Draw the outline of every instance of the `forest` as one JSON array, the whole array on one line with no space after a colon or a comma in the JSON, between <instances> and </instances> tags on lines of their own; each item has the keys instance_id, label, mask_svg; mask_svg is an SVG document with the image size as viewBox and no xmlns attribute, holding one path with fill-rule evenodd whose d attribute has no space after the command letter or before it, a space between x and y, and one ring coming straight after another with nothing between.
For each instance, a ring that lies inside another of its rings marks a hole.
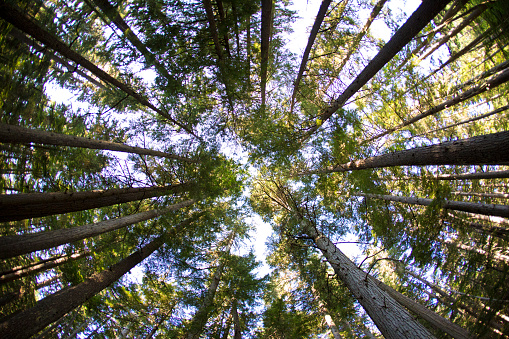
<instances>
[{"instance_id":1,"label":"forest","mask_svg":"<svg viewBox=\"0 0 509 339\"><path fill-rule=\"evenodd\" d=\"M291 33L300 22L291 0L0 0L0 338L334 338L507 338L509 328L509 0L423 0L407 11L412 0L319 0L300 52L289 47ZM252 244L263 239L261 224L271 227L262 258Z\"/></svg>"}]
</instances>

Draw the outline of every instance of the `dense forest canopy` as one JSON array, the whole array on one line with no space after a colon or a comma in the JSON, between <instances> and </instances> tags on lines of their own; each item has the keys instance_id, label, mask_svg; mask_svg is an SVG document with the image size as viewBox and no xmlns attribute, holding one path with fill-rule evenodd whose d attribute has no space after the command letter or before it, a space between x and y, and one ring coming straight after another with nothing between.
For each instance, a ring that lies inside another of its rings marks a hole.
<instances>
[{"instance_id":1,"label":"dense forest canopy","mask_svg":"<svg viewBox=\"0 0 509 339\"><path fill-rule=\"evenodd\" d=\"M408 14L399 0L323 0L308 31L306 47L299 53L288 48L287 40L297 17L288 0L208 0L194 1L138 0L31 1L0 0L0 257L0 338L497 338L509 334L509 97L509 2L502 0L425 0ZM270 271L266 274L250 243L261 235L250 221L258 217L273 228L266 244ZM361 248L358 256L344 250L353 242ZM58 93L72 93L72 100L59 100Z\"/></svg>"}]
</instances>

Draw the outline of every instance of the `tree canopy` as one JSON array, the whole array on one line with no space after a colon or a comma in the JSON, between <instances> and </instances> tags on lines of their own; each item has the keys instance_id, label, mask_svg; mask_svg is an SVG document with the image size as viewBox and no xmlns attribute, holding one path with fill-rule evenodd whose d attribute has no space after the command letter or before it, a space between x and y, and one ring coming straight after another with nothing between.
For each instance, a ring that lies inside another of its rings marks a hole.
<instances>
[{"instance_id":1,"label":"tree canopy","mask_svg":"<svg viewBox=\"0 0 509 339\"><path fill-rule=\"evenodd\" d=\"M509 2L502 0L406 1L322 0L305 36L291 35L299 16L289 0L205 0L199 1L119 0L50 1L0 0L0 258L0 338L447 338L502 337L509 332L509 97ZM254 242L262 239L261 222L271 226L263 257L255 254ZM302 40L302 51L291 47L291 40Z\"/></svg>"}]
</instances>

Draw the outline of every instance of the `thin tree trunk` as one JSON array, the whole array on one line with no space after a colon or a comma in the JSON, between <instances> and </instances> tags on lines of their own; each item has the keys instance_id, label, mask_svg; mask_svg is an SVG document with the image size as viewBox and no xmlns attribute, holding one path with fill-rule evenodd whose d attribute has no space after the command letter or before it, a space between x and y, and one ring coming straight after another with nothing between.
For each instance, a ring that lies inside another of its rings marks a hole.
<instances>
[{"instance_id":1,"label":"thin tree trunk","mask_svg":"<svg viewBox=\"0 0 509 339\"><path fill-rule=\"evenodd\" d=\"M94 274L78 285L67 287L38 301L34 307L18 313L0 323L0 337L5 338L27 338L35 334L53 322L58 320L67 313L79 306L116 281L121 277L163 245L167 235L162 235L153 240L142 248L132 254L118 263L103 271ZM171 233L179 232L183 227L188 225L194 219L190 218L182 222L173 229ZM26 321L30 318L30 322Z\"/></svg>"},{"instance_id":2,"label":"thin tree trunk","mask_svg":"<svg viewBox=\"0 0 509 339\"><path fill-rule=\"evenodd\" d=\"M71 65L66 61L53 53L52 53L45 48L26 36L26 35L17 29L13 27L9 33L9 35L27 45L32 47L38 51L42 52L45 55L54 61L58 63L67 68L69 72L74 72L81 76L88 81L93 84L101 88L104 88L104 85L84 72L79 69L75 69L75 67Z\"/></svg>"},{"instance_id":3,"label":"thin tree trunk","mask_svg":"<svg viewBox=\"0 0 509 339\"><path fill-rule=\"evenodd\" d=\"M229 334L232 320L232 316L231 311L226 321L226 323L224 327L223 334L221 338L224 339L228 339Z\"/></svg>"},{"instance_id":4,"label":"thin tree trunk","mask_svg":"<svg viewBox=\"0 0 509 339\"><path fill-rule=\"evenodd\" d=\"M53 283L57 281L61 278L62 274L60 273L61 274L57 274L54 276L41 282L36 284L35 289L37 290L44 287L52 285Z\"/></svg>"},{"instance_id":5,"label":"thin tree trunk","mask_svg":"<svg viewBox=\"0 0 509 339\"><path fill-rule=\"evenodd\" d=\"M11 270L10 271L0 272L0 284L5 283L19 279L26 276L30 275L56 267L57 267L67 262L79 259L86 256L90 254L91 250L86 250L84 251L75 253L71 255L65 255L59 256L38 262L25 267L20 268Z\"/></svg>"},{"instance_id":6,"label":"thin tree trunk","mask_svg":"<svg viewBox=\"0 0 509 339\"><path fill-rule=\"evenodd\" d=\"M19 313L0 323L0 337L7 338L27 338L35 334L70 311L81 305L86 301L116 281L125 274L160 247L164 242L163 236L157 238L119 263L114 265L109 269L94 274L83 282L75 286L65 288L37 302L35 306ZM30 319L29 323L26 319Z\"/></svg>"},{"instance_id":7,"label":"thin tree trunk","mask_svg":"<svg viewBox=\"0 0 509 339\"><path fill-rule=\"evenodd\" d=\"M240 323L239 316L237 308L237 300L234 300L233 303L232 307L232 311L234 327L234 339L242 339L242 333Z\"/></svg>"},{"instance_id":8,"label":"thin tree trunk","mask_svg":"<svg viewBox=\"0 0 509 339\"><path fill-rule=\"evenodd\" d=\"M145 339L151 339L155 334L163 322L168 318L169 314L170 313L163 315L151 331L147 336Z\"/></svg>"},{"instance_id":9,"label":"thin tree trunk","mask_svg":"<svg viewBox=\"0 0 509 339\"><path fill-rule=\"evenodd\" d=\"M361 270L332 243L329 238L319 231L310 223L306 219L301 219L306 234L311 237L316 245L333 268L336 274L339 278L348 288L363 307L385 338L391 339L410 338L435 338L432 334L420 324L397 302L386 292L376 285L375 279L368 278L367 274Z\"/></svg>"},{"instance_id":10,"label":"thin tree trunk","mask_svg":"<svg viewBox=\"0 0 509 339\"><path fill-rule=\"evenodd\" d=\"M342 338L338 329L332 318L329 314L326 314L325 316L325 320L333 335L334 339L342 339Z\"/></svg>"},{"instance_id":11,"label":"thin tree trunk","mask_svg":"<svg viewBox=\"0 0 509 339\"><path fill-rule=\"evenodd\" d=\"M437 25L441 25L445 23L460 11L465 5L468 1L469 0L455 0L453 4L451 4L450 8L447 10L442 19Z\"/></svg>"},{"instance_id":12,"label":"thin tree trunk","mask_svg":"<svg viewBox=\"0 0 509 339\"><path fill-rule=\"evenodd\" d=\"M160 115L183 129L190 134L198 138L188 127L183 125L175 120L167 113L156 107L141 95L126 85L110 75L98 67L78 53L72 50L55 36L34 22L23 13L16 8L2 1L0 3L0 17L12 24L19 29L66 57L87 69L100 79L116 87L135 99L141 104L149 108Z\"/></svg>"},{"instance_id":13,"label":"thin tree trunk","mask_svg":"<svg viewBox=\"0 0 509 339\"><path fill-rule=\"evenodd\" d=\"M98 190L85 192L75 192L65 193L61 192L41 193L5 194L0 195L0 222L20 220L58 214L85 210L107 206L154 197L166 194L183 192L191 189L192 185L187 183L175 185L102 190Z\"/></svg>"},{"instance_id":14,"label":"thin tree trunk","mask_svg":"<svg viewBox=\"0 0 509 339\"><path fill-rule=\"evenodd\" d=\"M505 199L509 199L509 194L501 193L486 193L466 192L451 192L451 195L460 196L470 196L483 197L490 198Z\"/></svg>"},{"instance_id":15,"label":"thin tree trunk","mask_svg":"<svg viewBox=\"0 0 509 339\"><path fill-rule=\"evenodd\" d=\"M453 37L456 35L486 10L487 6L484 4L479 6L466 18L455 28L448 34L441 39L434 45L430 49L430 50L423 55L418 58L419 62L423 60L431 54L441 46L449 41Z\"/></svg>"},{"instance_id":16,"label":"thin tree trunk","mask_svg":"<svg viewBox=\"0 0 509 339\"><path fill-rule=\"evenodd\" d=\"M476 173L454 174L437 175L432 179L443 180L471 180L490 179L509 178L509 170L503 170L501 171L478 172Z\"/></svg>"},{"instance_id":17,"label":"thin tree trunk","mask_svg":"<svg viewBox=\"0 0 509 339\"><path fill-rule=\"evenodd\" d=\"M165 77L168 81L172 81L174 77L171 77L167 71L166 67L159 62L154 54L147 49L147 48L139 39L130 28L118 12L116 8L111 5L108 0L91 0L95 5L99 7L104 14L108 17L110 21L114 23L117 28L121 31L137 50L143 55L148 64L154 65L158 72Z\"/></svg>"},{"instance_id":18,"label":"thin tree trunk","mask_svg":"<svg viewBox=\"0 0 509 339\"><path fill-rule=\"evenodd\" d=\"M223 55L221 47L219 40L217 28L215 21L212 5L211 1L209 0L202 0L206 13L208 22L209 22L209 31L212 37L217 56L219 61L223 60Z\"/></svg>"},{"instance_id":19,"label":"thin tree trunk","mask_svg":"<svg viewBox=\"0 0 509 339\"><path fill-rule=\"evenodd\" d=\"M261 94L261 98L262 110L265 106L266 102L266 88L268 73L268 68L270 45L271 38L272 32L273 10L273 0L261 0L261 6L262 10L261 19L261 34L260 38L261 50L261 65L260 63L261 71L260 78Z\"/></svg>"},{"instance_id":20,"label":"thin tree trunk","mask_svg":"<svg viewBox=\"0 0 509 339\"><path fill-rule=\"evenodd\" d=\"M0 123L0 142L7 143L34 143L85 148L117 151L122 152L156 156L179 160L191 163L195 163L199 161L159 151L136 147L114 142L98 140L94 140L89 138L62 134L54 132L48 132L40 130L32 129Z\"/></svg>"},{"instance_id":21,"label":"thin tree trunk","mask_svg":"<svg viewBox=\"0 0 509 339\"><path fill-rule=\"evenodd\" d=\"M188 331L185 337L188 339L197 339L199 338L208 319L209 314L213 306L215 295L218 287L221 280L222 274L224 267L224 262L220 258L219 264L212 278L212 280L205 295L204 299L201 305L194 315L188 327ZM231 246L233 242L234 234L232 233L228 242L227 248L225 252L229 254Z\"/></svg>"},{"instance_id":22,"label":"thin tree trunk","mask_svg":"<svg viewBox=\"0 0 509 339\"><path fill-rule=\"evenodd\" d=\"M222 1L221 0L217 0L216 2L217 4L220 21L220 25L225 28L227 28L224 22L226 19L226 17ZM225 29L225 33L223 36L225 49L228 56L230 58L232 57L230 49L229 40L229 36L227 30L228 29Z\"/></svg>"},{"instance_id":23,"label":"thin tree trunk","mask_svg":"<svg viewBox=\"0 0 509 339\"><path fill-rule=\"evenodd\" d=\"M320 115L320 119L323 123L328 119L352 97L356 93L387 63L419 32L446 6L449 0L429 0L423 2L416 11L412 14L398 31L394 35L389 41L369 63L338 98ZM314 125L308 133L309 135L313 133L318 129L318 125Z\"/></svg>"},{"instance_id":24,"label":"thin tree trunk","mask_svg":"<svg viewBox=\"0 0 509 339\"><path fill-rule=\"evenodd\" d=\"M293 109L298 89L301 79L304 73L309 56L313 45L321 25L324 19L331 1L332 0L322 0L322 2L315 20L308 39L307 45L304 52L301 62L299 70L295 81L292 95L291 100L291 106L290 110L293 111Z\"/></svg>"},{"instance_id":25,"label":"thin tree trunk","mask_svg":"<svg viewBox=\"0 0 509 339\"><path fill-rule=\"evenodd\" d=\"M4 259L36 251L55 247L60 245L95 236L147 220L152 219L173 211L192 205L195 201L191 199L180 203L175 204L163 209L157 209L139 213L119 218L111 219L96 223L87 225L28 234L7 236L0 237L0 258Z\"/></svg>"},{"instance_id":26,"label":"thin tree trunk","mask_svg":"<svg viewBox=\"0 0 509 339\"><path fill-rule=\"evenodd\" d=\"M362 142L364 144L376 140L402 128L412 124L422 119L437 113L447 108L449 108L457 104L489 90L491 90L508 81L509 81L509 69L506 70L483 83L464 92L442 103L431 108L400 124L381 133Z\"/></svg>"},{"instance_id":27,"label":"thin tree trunk","mask_svg":"<svg viewBox=\"0 0 509 339\"><path fill-rule=\"evenodd\" d=\"M440 165L473 165L496 164L500 165L509 163L509 152L505 152L509 147L509 131L502 132L446 142L436 145L420 147L407 150L399 151L328 167L324 169L304 172L299 175L319 174L323 174L373 168L378 168L398 166L417 166Z\"/></svg>"},{"instance_id":28,"label":"thin tree trunk","mask_svg":"<svg viewBox=\"0 0 509 339\"><path fill-rule=\"evenodd\" d=\"M445 239L441 241L445 244L453 246L457 248L465 251L477 253L486 257L491 257L496 260L500 262L505 262L503 263L509 264L509 256L502 254L498 252L491 252L491 253L479 248L462 243L451 239Z\"/></svg>"},{"instance_id":29,"label":"thin tree trunk","mask_svg":"<svg viewBox=\"0 0 509 339\"><path fill-rule=\"evenodd\" d=\"M447 209L481 214L494 216L509 217L509 205L486 204L465 202L444 200L442 203L441 208ZM432 204L433 200L426 198L420 198L400 196L369 194L357 193L354 195L368 198L405 203L406 204L428 206Z\"/></svg>"}]
</instances>

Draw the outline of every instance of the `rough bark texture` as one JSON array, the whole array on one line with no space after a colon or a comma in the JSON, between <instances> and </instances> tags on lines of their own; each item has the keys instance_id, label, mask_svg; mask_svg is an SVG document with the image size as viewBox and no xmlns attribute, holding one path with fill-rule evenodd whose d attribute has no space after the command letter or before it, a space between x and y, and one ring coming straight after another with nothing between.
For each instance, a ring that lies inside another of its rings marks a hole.
<instances>
[{"instance_id":1,"label":"rough bark texture","mask_svg":"<svg viewBox=\"0 0 509 339\"><path fill-rule=\"evenodd\" d=\"M399 303L418 316L425 320L436 328L441 330L448 334L453 338L464 339L475 338L469 332L445 318L427 308L390 287L370 276L370 278L374 280L379 287L386 292Z\"/></svg>"},{"instance_id":2,"label":"rough bark texture","mask_svg":"<svg viewBox=\"0 0 509 339\"><path fill-rule=\"evenodd\" d=\"M442 203L441 207L447 209L486 215L504 217L509 217L509 205L486 204L454 201L445 200ZM379 199L389 201L399 202L407 204L429 206L434 201L431 199L388 195L366 194L358 193L356 195L368 198Z\"/></svg>"},{"instance_id":3,"label":"rough bark texture","mask_svg":"<svg viewBox=\"0 0 509 339\"><path fill-rule=\"evenodd\" d=\"M363 143L365 143L373 141L387 135L404 127L412 124L422 119L437 113L441 111L489 90L493 89L506 82L509 81L509 69L508 69L481 84L466 91L442 103L431 108L420 114L419 114L395 127L387 129L386 131L364 141Z\"/></svg>"},{"instance_id":4,"label":"rough bark texture","mask_svg":"<svg viewBox=\"0 0 509 339\"><path fill-rule=\"evenodd\" d=\"M261 63L260 67L261 71L260 79L262 108L264 107L266 102L266 90L268 67L269 55L270 43L272 31L273 4L273 0L261 0L262 13L261 16L261 34L260 38L261 52Z\"/></svg>"},{"instance_id":5,"label":"rough bark texture","mask_svg":"<svg viewBox=\"0 0 509 339\"><path fill-rule=\"evenodd\" d=\"M50 248L101 234L122 228L142 221L149 220L178 209L189 206L195 202L191 199L177 204L172 205L166 208L147 211L119 218L111 219L96 223L87 225L29 234L6 236L0 237L0 258L4 259L36 251Z\"/></svg>"},{"instance_id":6,"label":"rough bark texture","mask_svg":"<svg viewBox=\"0 0 509 339\"><path fill-rule=\"evenodd\" d=\"M87 251L80 252L70 255L57 256L56 258L51 258L25 267L2 272L0 272L0 283L4 283L16 280L23 277L39 272L47 270L61 265L67 262L81 258L88 255L90 252L90 250L85 250Z\"/></svg>"},{"instance_id":7,"label":"rough bark texture","mask_svg":"<svg viewBox=\"0 0 509 339\"><path fill-rule=\"evenodd\" d=\"M117 280L126 273L160 247L164 242L164 237L159 237L117 264L114 265L108 269L94 274L83 282L75 286L65 288L37 302L36 306L21 312L17 313L0 323L0 337L13 339L20 338L28 338L37 333L48 325L57 320L89 299Z\"/></svg>"},{"instance_id":8,"label":"rough bark texture","mask_svg":"<svg viewBox=\"0 0 509 339\"><path fill-rule=\"evenodd\" d=\"M419 7L408 19L404 24L394 35L389 41L369 63L340 96L335 100L333 104L324 111L320 116L321 121L325 122L329 118L340 108L356 93L389 61L429 23L450 1L448 0L429 0L423 2ZM314 126L310 131L310 134L317 130L318 126Z\"/></svg>"},{"instance_id":9,"label":"rough bark texture","mask_svg":"<svg viewBox=\"0 0 509 339\"><path fill-rule=\"evenodd\" d=\"M94 140L89 138L69 135L32 129L0 123L0 142L7 143L36 143L54 145L76 147L94 149L109 150L122 152L156 156L179 160L192 163L197 161L195 160L159 151L136 147L114 142L98 140Z\"/></svg>"},{"instance_id":10,"label":"rough bark texture","mask_svg":"<svg viewBox=\"0 0 509 339\"><path fill-rule=\"evenodd\" d=\"M176 121L167 113L156 107L145 98L125 84L110 75L98 67L78 53L72 50L55 36L47 31L29 18L23 13L16 8L2 1L0 3L0 17L12 24L16 27L57 52L87 69L100 79L116 87L135 99L141 104L149 108L178 126L182 128L191 135L195 135L190 129Z\"/></svg>"},{"instance_id":11,"label":"rough bark texture","mask_svg":"<svg viewBox=\"0 0 509 339\"><path fill-rule=\"evenodd\" d=\"M294 87L291 99L291 109L293 112L293 109L300 81L304 73L309 56L320 27L324 19L331 1L332 0L323 0L320 7L312 28L308 40L307 45L304 52L301 62L299 70L294 85Z\"/></svg>"},{"instance_id":12,"label":"rough bark texture","mask_svg":"<svg viewBox=\"0 0 509 339\"><path fill-rule=\"evenodd\" d=\"M361 270L332 243L329 239L306 221L305 231L314 241L317 246L331 265L339 278L349 289L366 311L385 338L389 339L414 338L435 338L420 324L397 302L386 292L379 288L373 279L369 279L366 274Z\"/></svg>"},{"instance_id":13,"label":"rough bark texture","mask_svg":"<svg viewBox=\"0 0 509 339\"><path fill-rule=\"evenodd\" d=\"M8 194L0 195L0 222L19 220L84 210L144 199L171 193L177 193L189 190L193 186L190 184L177 184L179 185L144 187L103 190L99 190L84 192L73 192L65 193L61 192Z\"/></svg>"},{"instance_id":14,"label":"rough bark texture","mask_svg":"<svg viewBox=\"0 0 509 339\"><path fill-rule=\"evenodd\" d=\"M440 165L471 165L496 164L501 165L509 163L509 132L505 131L486 135L446 142L440 144L399 151L333 166L319 170L305 172L301 175L316 174L323 174L335 172L342 172L372 168L377 168L397 166L417 166Z\"/></svg>"}]
</instances>

